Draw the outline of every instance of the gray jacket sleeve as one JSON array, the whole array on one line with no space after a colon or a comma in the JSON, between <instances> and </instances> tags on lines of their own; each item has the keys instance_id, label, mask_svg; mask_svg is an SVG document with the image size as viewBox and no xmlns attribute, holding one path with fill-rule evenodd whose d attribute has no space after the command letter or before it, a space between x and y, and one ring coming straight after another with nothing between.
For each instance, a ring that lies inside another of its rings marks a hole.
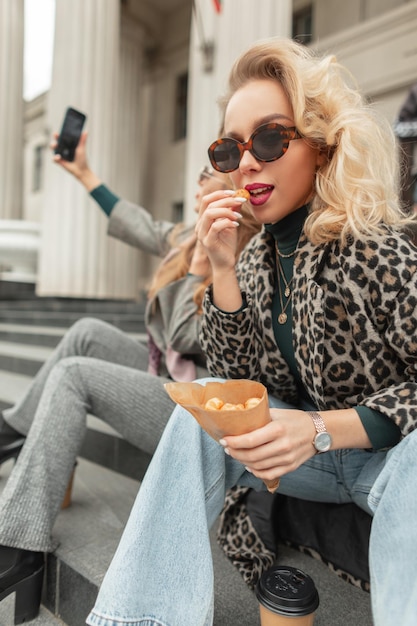
<instances>
[{"instance_id":1,"label":"gray jacket sleeve","mask_svg":"<svg viewBox=\"0 0 417 626\"><path fill-rule=\"evenodd\" d=\"M151 214L145 209L140 206L121 199L115 205L110 215L107 231L109 235L143 251L158 256L163 257L170 251L169 237L175 225L170 222L155 220Z\"/></svg>"},{"instance_id":2,"label":"gray jacket sleeve","mask_svg":"<svg viewBox=\"0 0 417 626\"><path fill-rule=\"evenodd\" d=\"M152 312L148 321L148 327L159 348L164 351L169 347L182 354L195 357L203 354L200 345L199 336L201 321L201 316L193 299L194 291L201 282L201 278L193 275L188 275L160 289L156 296L149 306Z\"/></svg>"}]
</instances>

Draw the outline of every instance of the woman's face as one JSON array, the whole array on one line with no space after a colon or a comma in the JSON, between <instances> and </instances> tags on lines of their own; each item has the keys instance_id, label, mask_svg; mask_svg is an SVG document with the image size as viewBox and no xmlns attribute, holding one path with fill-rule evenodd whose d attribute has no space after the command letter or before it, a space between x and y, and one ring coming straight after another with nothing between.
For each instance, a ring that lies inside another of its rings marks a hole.
<instances>
[{"instance_id":1,"label":"woman's face","mask_svg":"<svg viewBox=\"0 0 417 626\"><path fill-rule=\"evenodd\" d=\"M316 169L321 160L318 150L309 146L304 139L290 140L287 152L277 160L269 162L258 161L247 149L243 154L238 169L229 174L236 188L245 187L250 193L250 203L255 219L262 223L275 223L312 199ZM264 79L250 81L234 93L227 106L224 125L225 135L245 143L260 125L271 122L275 122L287 127L295 127L291 105L281 85L275 80Z\"/></svg>"}]
</instances>

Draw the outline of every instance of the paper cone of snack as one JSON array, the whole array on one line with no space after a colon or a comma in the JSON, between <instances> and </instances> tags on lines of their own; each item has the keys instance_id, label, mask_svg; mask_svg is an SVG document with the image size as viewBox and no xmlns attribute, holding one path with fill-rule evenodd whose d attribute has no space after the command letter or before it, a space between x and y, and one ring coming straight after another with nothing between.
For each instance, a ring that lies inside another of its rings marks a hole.
<instances>
[{"instance_id":1,"label":"paper cone of snack","mask_svg":"<svg viewBox=\"0 0 417 626\"><path fill-rule=\"evenodd\" d=\"M217 441L225 436L245 434L265 425L271 420L268 403L267 389L260 383L244 379L238 379L222 382L208 382L205 386L198 383L188 383L174 382L165 384L165 388L171 399L191 413L206 432ZM279 479L265 482L269 491L274 492L279 484Z\"/></svg>"}]
</instances>

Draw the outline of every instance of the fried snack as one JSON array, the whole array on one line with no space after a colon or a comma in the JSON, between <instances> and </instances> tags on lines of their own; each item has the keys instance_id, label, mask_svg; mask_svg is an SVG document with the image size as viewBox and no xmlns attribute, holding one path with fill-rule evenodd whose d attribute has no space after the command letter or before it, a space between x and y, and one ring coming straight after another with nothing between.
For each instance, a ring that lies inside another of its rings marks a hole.
<instances>
[{"instance_id":1,"label":"fried snack","mask_svg":"<svg viewBox=\"0 0 417 626\"><path fill-rule=\"evenodd\" d=\"M261 402L261 398L255 397L250 397L252 398L247 398L249 399L245 401L245 409L250 409L256 406Z\"/></svg>"},{"instance_id":2,"label":"fried snack","mask_svg":"<svg viewBox=\"0 0 417 626\"><path fill-rule=\"evenodd\" d=\"M229 402L224 403L219 397L212 397L206 402L204 406L205 410L241 410L250 409L256 406L261 402L261 398L257 397L253 397L249 398L243 403L238 403L234 404Z\"/></svg>"},{"instance_id":3,"label":"fried snack","mask_svg":"<svg viewBox=\"0 0 417 626\"><path fill-rule=\"evenodd\" d=\"M213 397L208 400L205 404L204 408L207 410L220 410L224 404L222 400L221 399L217 397Z\"/></svg>"},{"instance_id":4,"label":"fried snack","mask_svg":"<svg viewBox=\"0 0 417 626\"><path fill-rule=\"evenodd\" d=\"M237 190L236 190L234 194L234 197L242 197L246 199L247 200L249 200L250 196L250 194L246 189L242 188Z\"/></svg>"},{"instance_id":5,"label":"fried snack","mask_svg":"<svg viewBox=\"0 0 417 626\"><path fill-rule=\"evenodd\" d=\"M245 408L246 407L242 404L241 403L237 404L229 403L225 403L221 408L222 411L231 410L231 411L238 410L244 410Z\"/></svg>"}]
</instances>

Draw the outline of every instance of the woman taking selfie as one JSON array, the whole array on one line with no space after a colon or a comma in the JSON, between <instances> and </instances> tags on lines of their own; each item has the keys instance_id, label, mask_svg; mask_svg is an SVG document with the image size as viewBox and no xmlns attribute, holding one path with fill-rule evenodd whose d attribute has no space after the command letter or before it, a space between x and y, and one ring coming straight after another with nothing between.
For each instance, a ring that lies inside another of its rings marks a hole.
<instances>
[{"instance_id":1,"label":"woman taking selfie","mask_svg":"<svg viewBox=\"0 0 417 626\"><path fill-rule=\"evenodd\" d=\"M271 423L246 435L224 437L219 444L208 436L186 410L175 409L142 484L123 537L88 620L89 625L206 626L213 622L213 587L209 529L221 511L226 489L236 485L265 489L264 481L276 481L280 493L312 500L338 503L353 502L374 516L370 543L371 599L375 626L414 626L417 609L417 585L414 573L417 560L416 499L417 417L417 250L407 232L415 223L404 215L398 202L398 171L395 140L388 123L363 101L348 73L332 56L322 57L290 40L278 39L256 44L238 59L231 71L228 93L223 102L223 136L211 144L208 154L216 171L230 174L234 185L249 190L251 211L264 228L247 246L235 268L236 236L241 219L227 195L208 203L195 229L210 259L214 278L205 298L202 326L202 344L211 374L223 379L244 378L262 382L269 392Z\"/></svg>"}]
</instances>

